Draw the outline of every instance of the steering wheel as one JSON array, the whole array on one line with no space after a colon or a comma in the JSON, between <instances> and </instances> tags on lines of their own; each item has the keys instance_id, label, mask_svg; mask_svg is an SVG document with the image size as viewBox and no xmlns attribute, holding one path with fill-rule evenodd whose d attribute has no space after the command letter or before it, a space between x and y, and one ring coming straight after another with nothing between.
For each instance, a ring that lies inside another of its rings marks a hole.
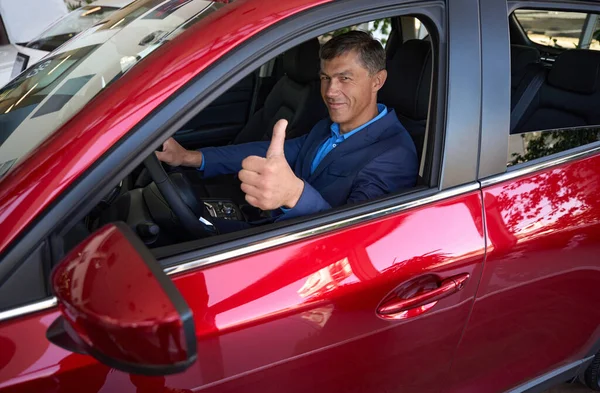
<instances>
[{"instance_id":1,"label":"steering wheel","mask_svg":"<svg viewBox=\"0 0 600 393\"><path fill-rule=\"evenodd\" d=\"M196 237L205 237L219 233L216 228L207 220L202 217L199 218L185 201L176 186L173 182L156 156L157 155L153 152L144 160L144 164L157 187L185 229L191 234ZM191 188L185 189L189 184L183 181L180 187L184 188L181 192L188 195L193 195Z\"/></svg>"}]
</instances>

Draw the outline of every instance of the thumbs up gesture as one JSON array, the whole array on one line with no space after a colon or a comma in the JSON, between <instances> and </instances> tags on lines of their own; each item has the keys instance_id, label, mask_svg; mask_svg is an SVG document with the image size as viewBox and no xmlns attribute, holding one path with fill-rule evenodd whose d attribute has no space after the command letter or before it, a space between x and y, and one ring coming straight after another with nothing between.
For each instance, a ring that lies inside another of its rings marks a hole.
<instances>
[{"instance_id":1,"label":"thumbs up gesture","mask_svg":"<svg viewBox=\"0 0 600 393\"><path fill-rule=\"evenodd\" d=\"M271 142L265 157L250 156L242 161L242 170L237 174L242 183L241 188L246 195L245 199L250 204L263 210L270 210L282 207L293 208L296 204L302 193L304 186L304 182L296 176L285 159L284 152L285 132L288 122L282 119L275 124Z\"/></svg>"}]
</instances>

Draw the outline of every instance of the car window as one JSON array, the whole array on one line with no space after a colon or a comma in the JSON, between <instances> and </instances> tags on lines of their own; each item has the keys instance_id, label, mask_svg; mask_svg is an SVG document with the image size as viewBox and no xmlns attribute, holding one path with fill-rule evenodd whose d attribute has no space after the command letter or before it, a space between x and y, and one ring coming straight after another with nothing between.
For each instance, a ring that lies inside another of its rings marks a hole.
<instances>
[{"instance_id":1,"label":"car window","mask_svg":"<svg viewBox=\"0 0 600 393\"><path fill-rule=\"evenodd\" d=\"M531 10L524 9L515 11L516 18L531 41L539 45L562 49L573 49L578 48L596 50L600 50L600 22L597 14L590 14L579 12L573 12L546 10Z\"/></svg>"},{"instance_id":2,"label":"car window","mask_svg":"<svg viewBox=\"0 0 600 393\"><path fill-rule=\"evenodd\" d=\"M511 124L509 140L508 166L524 163L597 142L600 137L600 108L597 104L600 99L600 77L597 71L600 67L600 57L598 37L598 14L545 10L516 10L514 14L530 39L538 45L511 45ZM540 45L554 48L551 52L545 52Z\"/></svg>"},{"instance_id":3,"label":"car window","mask_svg":"<svg viewBox=\"0 0 600 393\"><path fill-rule=\"evenodd\" d=\"M270 139L274 122L282 117L289 121L286 133L288 140L297 140L304 137L319 123L328 118L328 112L320 92L322 77L319 73L319 42L326 42L336 35L353 30L366 30L382 42L388 38L391 28L390 19L386 18L333 31L305 42L279 55L284 69L266 93L266 99L258 106L250 102L239 106L239 99L254 100L257 94L244 94L245 89L251 89L251 77L235 85L198 113L173 136L187 150L216 151L222 146L226 148ZM147 172L143 167L133 170L85 217L84 222L63 234L65 252L79 240L109 222L123 221L129 224L147 246L158 255L169 254L170 250L182 243L202 242L206 244L218 242L220 236L244 229L259 228L274 222L271 218L282 212L278 209L273 212L263 211L249 204L236 178L228 175L212 176L210 166L216 163L206 156L206 168L180 167L170 173L172 180L187 196L186 202L196 215L210 221L221 221L220 234L211 233L209 239L199 240L187 232L178 221L172 219L174 214ZM394 111L407 131L407 136L415 146L423 161L427 119L429 114L429 95L432 77L432 42L417 39L397 43L396 57L388 59L387 80L378 96L378 102L386 106L388 112ZM255 107L245 126L229 139L215 139L239 114L234 111L244 111L250 107ZM416 176L411 187L392 190L376 197L360 201L367 202L396 193L408 193L423 189L426 184L415 184ZM317 184L315 189L327 198L342 193L338 188L323 191ZM334 166L327 171L343 179L345 174ZM259 223L249 227L235 225L237 221ZM344 206L346 199L331 203L332 208ZM302 92L292 101L286 97L296 91ZM223 220L229 221L228 228L223 232ZM266 85L259 84L255 88L262 89ZM249 75L257 74L255 69ZM422 32L424 25L418 27Z\"/></svg>"}]
</instances>

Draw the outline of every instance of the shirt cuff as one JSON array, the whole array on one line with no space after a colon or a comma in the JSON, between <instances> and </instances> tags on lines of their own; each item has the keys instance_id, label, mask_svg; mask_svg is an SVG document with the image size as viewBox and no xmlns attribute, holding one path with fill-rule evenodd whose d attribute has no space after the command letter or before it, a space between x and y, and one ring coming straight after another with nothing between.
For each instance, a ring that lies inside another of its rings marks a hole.
<instances>
[{"instance_id":1,"label":"shirt cuff","mask_svg":"<svg viewBox=\"0 0 600 393\"><path fill-rule=\"evenodd\" d=\"M202 155L202 164L196 169L199 171L204 171L205 165L205 155L199 150L198 150Z\"/></svg>"}]
</instances>

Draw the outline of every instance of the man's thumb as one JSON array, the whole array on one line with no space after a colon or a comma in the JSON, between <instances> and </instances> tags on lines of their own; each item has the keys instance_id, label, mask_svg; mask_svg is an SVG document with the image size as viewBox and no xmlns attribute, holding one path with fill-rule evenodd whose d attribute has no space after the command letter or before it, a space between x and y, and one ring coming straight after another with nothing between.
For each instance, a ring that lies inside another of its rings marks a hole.
<instances>
[{"instance_id":1,"label":"man's thumb","mask_svg":"<svg viewBox=\"0 0 600 393\"><path fill-rule=\"evenodd\" d=\"M283 156L284 152L285 134L288 121L284 119L281 119L275 124L271 141L269 148L266 155L267 158L277 156Z\"/></svg>"}]
</instances>

